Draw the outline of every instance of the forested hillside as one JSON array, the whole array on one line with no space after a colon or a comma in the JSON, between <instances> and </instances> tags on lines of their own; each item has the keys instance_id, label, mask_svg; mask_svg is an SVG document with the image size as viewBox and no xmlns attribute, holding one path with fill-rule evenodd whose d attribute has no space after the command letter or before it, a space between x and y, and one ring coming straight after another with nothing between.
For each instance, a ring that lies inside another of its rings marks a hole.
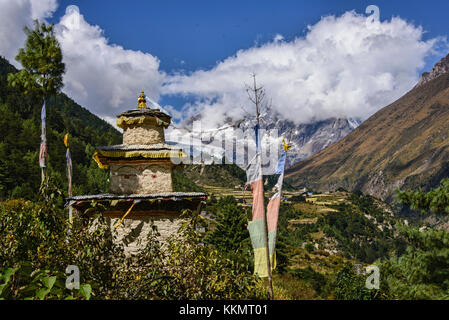
<instances>
[{"instance_id":1,"label":"forested hillside","mask_svg":"<svg viewBox=\"0 0 449 320\"><path fill-rule=\"evenodd\" d=\"M65 147L63 141L64 134L68 132L73 165L73 194L94 193L107 191L108 172L100 169L92 159L94 146L121 143L121 134L113 127L76 103L65 94L61 93L47 100L47 138L49 159L48 170L50 178L63 190L67 190ZM40 185L40 170L38 162L41 127L40 113L42 105L39 100L7 85L7 74L18 70L5 59L0 56L0 200L21 197L34 200Z\"/></svg>"}]
</instances>

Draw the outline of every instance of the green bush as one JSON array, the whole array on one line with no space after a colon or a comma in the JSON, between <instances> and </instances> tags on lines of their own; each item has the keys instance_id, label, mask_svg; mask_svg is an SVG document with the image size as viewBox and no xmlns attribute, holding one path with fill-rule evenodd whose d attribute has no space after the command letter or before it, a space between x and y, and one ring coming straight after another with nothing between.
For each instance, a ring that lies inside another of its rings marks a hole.
<instances>
[{"instance_id":1,"label":"green bush","mask_svg":"<svg viewBox=\"0 0 449 320\"><path fill-rule=\"evenodd\" d=\"M380 267L381 275L381 289L385 296L391 299L449 299L449 234L443 230L433 230L419 231L418 229L406 227L398 227L398 229L407 241L407 248L405 253L398 257L394 256L383 261Z\"/></svg>"},{"instance_id":2,"label":"green bush","mask_svg":"<svg viewBox=\"0 0 449 320\"><path fill-rule=\"evenodd\" d=\"M377 298L379 294L379 290L374 289L370 290L365 287L365 283L366 279L364 275L356 275L354 266L348 265L341 270L337 273L334 285L334 298L338 300L371 300Z\"/></svg>"},{"instance_id":3,"label":"green bush","mask_svg":"<svg viewBox=\"0 0 449 320\"><path fill-rule=\"evenodd\" d=\"M10 299L186 299L240 299L263 298L258 280L252 273L248 264L228 257L218 250L205 244L203 235L195 230L196 218L188 221L177 234L168 239L165 244L160 243L156 227L148 236L146 248L134 256L125 256L122 246L115 241L117 234L108 221L99 213L89 218L81 214L75 214L73 224L67 223L67 214L61 207L61 192L49 186L43 193L39 202L16 200L0 203L0 280L1 298ZM75 265L79 268L82 284L79 291L70 291L64 287L65 270L68 265ZM100 212L101 208L97 204L91 211Z\"/></svg>"},{"instance_id":4,"label":"green bush","mask_svg":"<svg viewBox=\"0 0 449 320\"><path fill-rule=\"evenodd\" d=\"M305 281L310 283L312 287L318 295L322 295L326 296L329 291L329 287L328 280L323 274L317 272L309 266L305 268L301 269L293 269L290 273L297 278Z\"/></svg>"}]
</instances>

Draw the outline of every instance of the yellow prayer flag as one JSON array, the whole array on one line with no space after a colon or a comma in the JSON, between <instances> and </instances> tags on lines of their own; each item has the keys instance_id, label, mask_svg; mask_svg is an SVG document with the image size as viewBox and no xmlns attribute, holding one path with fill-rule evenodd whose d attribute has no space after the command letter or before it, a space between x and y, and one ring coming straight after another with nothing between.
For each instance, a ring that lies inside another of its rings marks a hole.
<instances>
[{"instance_id":1,"label":"yellow prayer flag","mask_svg":"<svg viewBox=\"0 0 449 320\"><path fill-rule=\"evenodd\" d=\"M291 147L291 145L287 144L283 138L283 145L284 151L288 151Z\"/></svg>"},{"instance_id":2,"label":"yellow prayer flag","mask_svg":"<svg viewBox=\"0 0 449 320\"><path fill-rule=\"evenodd\" d=\"M67 133L64 137L64 143L67 148L69 144L68 143L68 138L69 134Z\"/></svg>"},{"instance_id":3,"label":"yellow prayer flag","mask_svg":"<svg viewBox=\"0 0 449 320\"><path fill-rule=\"evenodd\" d=\"M268 277L268 275L266 247L262 247L264 248L258 248L254 249L254 274L258 275L259 277L264 278ZM271 268L273 271L276 267L276 261L275 254L271 254L270 256Z\"/></svg>"}]
</instances>

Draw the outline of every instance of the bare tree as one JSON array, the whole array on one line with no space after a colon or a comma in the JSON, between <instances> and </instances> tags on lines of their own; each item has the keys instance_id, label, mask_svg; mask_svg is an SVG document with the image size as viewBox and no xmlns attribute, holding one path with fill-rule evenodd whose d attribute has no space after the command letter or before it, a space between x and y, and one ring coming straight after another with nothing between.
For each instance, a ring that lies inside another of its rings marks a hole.
<instances>
[{"instance_id":1,"label":"bare tree","mask_svg":"<svg viewBox=\"0 0 449 320\"><path fill-rule=\"evenodd\" d=\"M255 105L256 111L256 118L257 124L260 128L260 124L261 116L262 112L267 112L269 108L265 101L265 91L263 86L258 87L256 80L256 75L252 73L253 81L253 86L251 87L247 85L246 87L246 91L251 102ZM272 263L270 260L269 248L268 233L267 212L268 211L264 210L264 223L265 235L266 257L267 262L268 282L268 297L271 301L273 298L272 276L271 267Z\"/></svg>"},{"instance_id":2,"label":"bare tree","mask_svg":"<svg viewBox=\"0 0 449 320\"><path fill-rule=\"evenodd\" d=\"M265 90L263 86L257 87L256 76L254 73L250 75L253 79L253 85L245 85L247 94L250 101L255 105L256 109L256 120L259 125L260 121L264 121L264 117L268 115L271 110L271 100L269 104L266 100L266 95ZM247 114L249 116L253 117L254 115L246 110L242 106L242 108Z\"/></svg>"}]
</instances>

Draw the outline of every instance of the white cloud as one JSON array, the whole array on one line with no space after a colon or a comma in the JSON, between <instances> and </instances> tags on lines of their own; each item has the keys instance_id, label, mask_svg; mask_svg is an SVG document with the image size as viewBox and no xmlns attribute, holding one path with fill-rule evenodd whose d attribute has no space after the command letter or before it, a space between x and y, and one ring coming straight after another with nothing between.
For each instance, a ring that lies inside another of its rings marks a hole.
<instances>
[{"instance_id":1,"label":"white cloud","mask_svg":"<svg viewBox=\"0 0 449 320\"><path fill-rule=\"evenodd\" d=\"M440 39L423 40L423 29L413 25L400 18L393 18L389 21L367 23L367 17L353 12L347 12L340 17L330 16L324 17L316 24L308 27L306 35L287 42L278 34L271 43L241 51L219 63L211 70L201 70L188 74L172 75L165 84L163 90L163 94L179 94L194 97L194 103L184 106L184 115L188 116L201 112L210 127L221 124L225 116L240 118L244 116L241 106L250 107L245 90L244 83L251 83L250 73L255 73L259 83L264 85L268 97L272 99L273 107L285 118L300 123L305 123L315 119L323 119L342 116L366 118L382 107L394 101L414 86L418 78L418 73L425 63L425 57L432 53L436 44Z\"/></svg>"},{"instance_id":2,"label":"white cloud","mask_svg":"<svg viewBox=\"0 0 449 320\"><path fill-rule=\"evenodd\" d=\"M38 19L41 20L50 17L57 8L57 0L0 0L0 55L4 56L8 60L17 67L21 66L15 59L16 56L20 47L23 47L26 36L23 30L24 25L31 26L34 19Z\"/></svg>"},{"instance_id":3,"label":"white cloud","mask_svg":"<svg viewBox=\"0 0 449 320\"><path fill-rule=\"evenodd\" d=\"M139 51L127 50L121 46L110 43L99 26L90 25L77 10L68 10L56 26L56 35L61 45L64 61L66 65L66 73L64 77L65 86L63 90L76 101L107 121L113 124L115 114L135 107L137 103L137 97L142 89L157 102L164 77L164 73L159 70L159 59L150 54Z\"/></svg>"},{"instance_id":4,"label":"white cloud","mask_svg":"<svg viewBox=\"0 0 449 320\"><path fill-rule=\"evenodd\" d=\"M178 119L182 117L182 112L178 110L173 106L169 105L165 105L164 108L165 112L166 112L172 117L176 119Z\"/></svg>"},{"instance_id":5,"label":"white cloud","mask_svg":"<svg viewBox=\"0 0 449 320\"><path fill-rule=\"evenodd\" d=\"M137 96L142 89L156 102L162 94L175 94L188 95L194 99L181 110L165 106L176 117L189 117L200 112L207 121L203 126L212 127L221 124L226 115L237 119L243 117L242 106L250 110L244 84L251 83L250 73L256 73L258 82L264 85L274 107L283 117L299 123L336 116L360 117L365 118L402 95L415 84L426 57L431 53L439 39L423 40L423 29L399 18L393 18L389 21L366 23L367 17L350 11L338 17L333 16L323 17L317 24L308 27L306 35L287 42L280 33L274 37L272 42L245 50L241 50L209 70L201 70L188 74L167 75L159 69L159 59L151 54L127 49L109 42L100 27L89 24L77 10L68 10L56 26L56 35L61 44L66 69L64 91L76 101L109 122L114 123L116 113L135 106ZM57 0L0 0L0 53L13 63L18 50L24 44L25 36L22 30L24 25L30 25L34 18L44 19L50 17L57 7Z\"/></svg>"},{"instance_id":6,"label":"white cloud","mask_svg":"<svg viewBox=\"0 0 449 320\"><path fill-rule=\"evenodd\" d=\"M53 12L55 12L58 6L57 0L30 0L31 4L31 15L32 19L35 19L48 18L52 16Z\"/></svg>"},{"instance_id":7,"label":"white cloud","mask_svg":"<svg viewBox=\"0 0 449 320\"><path fill-rule=\"evenodd\" d=\"M109 43L100 27L88 24L75 6L69 6L67 12L55 26L55 33L60 43L66 68L63 91L80 104L112 124L115 124L115 114L122 111L135 107L138 95L142 89L157 102L159 98L160 90L165 73L159 71L159 59L150 54L139 51L126 50L121 46ZM26 37L23 31L24 25L31 26L34 19L44 20L50 17L58 6L57 0L0 0L0 54L17 67L21 68L20 64L14 60L19 48L23 47Z\"/></svg>"}]
</instances>

